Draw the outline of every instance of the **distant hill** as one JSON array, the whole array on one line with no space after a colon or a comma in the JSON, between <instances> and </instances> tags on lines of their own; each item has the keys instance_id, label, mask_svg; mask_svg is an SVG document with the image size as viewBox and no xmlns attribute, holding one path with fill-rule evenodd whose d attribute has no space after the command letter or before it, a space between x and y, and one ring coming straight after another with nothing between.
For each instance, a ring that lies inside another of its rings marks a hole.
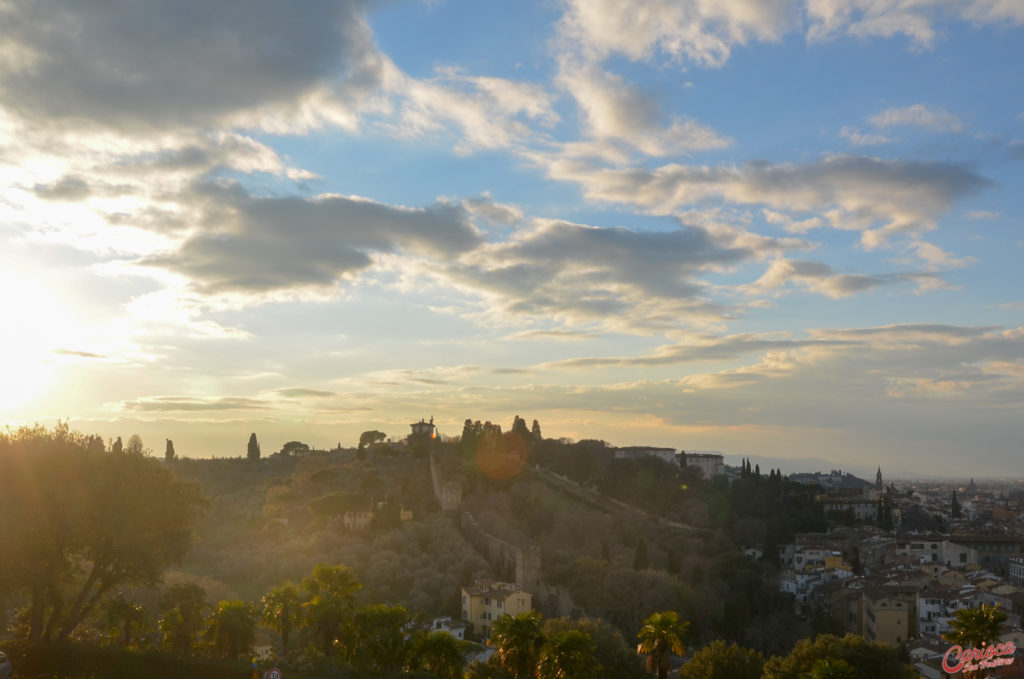
<instances>
[{"instance_id":1,"label":"distant hill","mask_svg":"<svg viewBox=\"0 0 1024 679\"><path fill-rule=\"evenodd\" d=\"M749 459L752 465L758 465L765 471L774 468L780 469L783 474L820 472L827 473L835 469L850 473L856 476L873 482L878 466L867 466L853 462L842 462L815 457L807 458L777 458L753 455L739 455L725 454L720 451L687 450L688 453L709 453L722 454L727 465L739 467L743 459ZM928 475L902 470L889 470L883 464L882 471L885 482L898 479L940 478L940 475Z\"/></svg>"}]
</instances>

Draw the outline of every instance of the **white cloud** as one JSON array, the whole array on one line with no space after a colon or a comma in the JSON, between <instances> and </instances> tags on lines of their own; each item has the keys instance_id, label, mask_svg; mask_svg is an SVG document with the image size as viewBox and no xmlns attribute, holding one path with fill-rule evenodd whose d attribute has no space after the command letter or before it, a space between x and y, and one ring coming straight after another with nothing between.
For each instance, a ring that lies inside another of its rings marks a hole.
<instances>
[{"instance_id":1,"label":"white cloud","mask_svg":"<svg viewBox=\"0 0 1024 679\"><path fill-rule=\"evenodd\" d=\"M593 63L582 64L563 58L557 82L572 94L579 106L586 135L600 143L623 143L651 157L662 157L676 154L717 149L729 146L733 140L719 135L712 129L693 120L679 117L666 121L660 105L654 98L640 91L620 76L606 71Z\"/></svg>"},{"instance_id":2,"label":"white cloud","mask_svg":"<svg viewBox=\"0 0 1024 679\"><path fill-rule=\"evenodd\" d=\"M832 227L860 231L863 246L869 249L885 245L891 236L898 233L915 234L934 229L953 201L988 185L989 181L959 165L936 162L892 161L860 156L832 156L806 165L753 163L738 167L668 164L655 169L611 169L569 159L536 156L554 179L578 183L591 200L639 206L655 214L669 214L691 205L717 201L745 205L759 205L775 211L802 213L826 219Z\"/></svg>"},{"instance_id":3,"label":"white cloud","mask_svg":"<svg viewBox=\"0 0 1024 679\"><path fill-rule=\"evenodd\" d=\"M891 139L883 135L875 133L867 133L852 127L844 126L840 131L840 136L848 140L854 146L869 146L882 145L891 143Z\"/></svg>"},{"instance_id":4,"label":"white cloud","mask_svg":"<svg viewBox=\"0 0 1024 679\"><path fill-rule=\"evenodd\" d=\"M870 117L869 122L876 127L883 128L898 126L920 127L938 132L961 132L964 128L964 124L958 117L941 108L929 107L923 104L916 104L903 108L891 108Z\"/></svg>"}]
</instances>

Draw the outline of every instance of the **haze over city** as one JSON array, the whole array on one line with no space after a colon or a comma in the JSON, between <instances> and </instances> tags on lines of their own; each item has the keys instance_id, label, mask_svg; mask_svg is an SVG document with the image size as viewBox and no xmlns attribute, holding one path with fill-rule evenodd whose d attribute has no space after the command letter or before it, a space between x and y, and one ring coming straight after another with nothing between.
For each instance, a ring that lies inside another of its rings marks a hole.
<instances>
[{"instance_id":1,"label":"haze over city","mask_svg":"<svg viewBox=\"0 0 1024 679\"><path fill-rule=\"evenodd\" d=\"M458 435L466 418L509 424L515 414L540 421L546 436L779 457L812 458L963 477L1015 476L1024 426L1024 288L1021 274L1024 152L1024 3L981 0L679 3L569 0L539 3L318 1L314 2L0 2L0 425L67 420L78 430L110 437L137 435L159 454L169 437L181 456L241 456L254 430L268 455L290 439L322 447L352 446L368 428L404 438L411 422L432 416L442 434Z\"/></svg>"}]
</instances>

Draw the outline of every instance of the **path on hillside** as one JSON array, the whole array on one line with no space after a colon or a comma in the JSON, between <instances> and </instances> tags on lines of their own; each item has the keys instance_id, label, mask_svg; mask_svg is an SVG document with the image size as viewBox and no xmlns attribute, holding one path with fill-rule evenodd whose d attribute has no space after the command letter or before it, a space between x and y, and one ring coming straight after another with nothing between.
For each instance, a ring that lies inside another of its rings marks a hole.
<instances>
[{"instance_id":1,"label":"path on hillside","mask_svg":"<svg viewBox=\"0 0 1024 679\"><path fill-rule=\"evenodd\" d=\"M613 498L595 489L584 486L577 482L540 467L533 467L528 470L553 488L571 496L578 501L608 513L624 512L633 514L645 520L655 522L664 527L689 533L701 530L691 525L673 521L654 515L640 508Z\"/></svg>"}]
</instances>

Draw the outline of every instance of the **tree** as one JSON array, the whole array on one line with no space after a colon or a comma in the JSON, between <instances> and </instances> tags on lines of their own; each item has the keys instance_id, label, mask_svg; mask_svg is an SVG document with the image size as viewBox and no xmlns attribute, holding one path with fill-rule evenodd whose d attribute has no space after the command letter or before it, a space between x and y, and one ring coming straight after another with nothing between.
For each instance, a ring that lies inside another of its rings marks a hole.
<instances>
[{"instance_id":1,"label":"tree","mask_svg":"<svg viewBox=\"0 0 1024 679\"><path fill-rule=\"evenodd\" d=\"M357 672L357 676L368 676L375 674L390 677L397 673L399 669L405 666L408 647L405 638L405 631L411 619L405 607L377 604L358 609L355 613L348 638L342 647L347 657Z\"/></svg>"},{"instance_id":2,"label":"tree","mask_svg":"<svg viewBox=\"0 0 1024 679\"><path fill-rule=\"evenodd\" d=\"M999 637L1001 629L1007 618L1006 612L999 605L993 606L984 604L979 607L957 610L954 617L949 621L950 631L943 634L943 638L953 644L959 645L964 648L978 648L983 645L995 642Z\"/></svg>"},{"instance_id":3,"label":"tree","mask_svg":"<svg viewBox=\"0 0 1024 679\"><path fill-rule=\"evenodd\" d=\"M5 562L0 584L29 595L29 641L36 643L68 638L110 591L119 586L135 584L155 585L168 565L180 561L193 543L192 527L205 505L197 484L180 479L141 452L139 444L119 453L105 453L95 438L70 431L66 423L60 423L51 431L38 426L0 435L0 477L7 482L0 496L0 536Z\"/></svg>"},{"instance_id":4,"label":"tree","mask_svg":"<svg viewBox=\"0 0 1024 679\"><path fill-rule=\"evenodd\" d=\"M954 489L952 492L951 503L951 517L954 519L960 519L962 516L962 509L961 504L958 499L956 490Z\"/></svg>"},{"instance_id":5,"label":"tree","mask_svg":"<svg viewBox=\"0 0 1024 679\"><path fill-rule=\"evenodd\" d=\"M725 641L716 640L695 653L690 661L683 665L680 671L680 679L760 679L765 657L756 651L738 646L737 644L727 645Z\"/></svg>"},{"instance_id":6,"label":"tree","mask_svg":"<svg viewBox=\"0 0 1024 679\"><path fill-rule=\"evenodd\" d=\"M541 615L533 611L512 616L503 616L493 623L487 645L495 647L495 656L500 664L517 679L532 677L538 662L540 649L543 642L541 630Z\"/></svg>"},{"instance_id":7,"label":"tree","mask_svg":"<svg viewBox=\"0 0 1024 679\"><path fill-rule=\"evenodd\" d=\"M602 538L600 548L600 559L606 562L610 562L611 560L610 548L606 538Z\"/></svg>"},{"instance_id":8,"label":"tree","mask_svg":"<svg viewBox=\"0 0 1024 679\"><path fill-rule=\"evenodd\" d=\"M211 619L207 634L215 650L220 654L232 660L237 660L251 649L255 637L257 610L252 603L240 600L220 601Z\"/></svg>"},{"instance_id":9,"label":"tree","mask_svg":"<svg viewBox=\"0 0 1024 679\"><path fill-rule=\"evenodd\" d=\"M329 566L325 564L318 564L314 567L312 576L304 578L301 587L310 596L303 606L303 619L307 628L323 654L330 655L336 640L351 617L355 604L355 595L363 586L356 580L351 569L344 566Z\"/></svg>"},{"instance_id":10,"label":"tree","mask_svg":"<svg viewBox=\"0 0 1024 679\"><path fill-rule=\"evenodd\" d=\"M302 609L302 596L298 588L292 582L286 582L274 588L263 597L261 602L264 622L269 625L281 635L283 650L287 653L290 634L300 624Z\"/></svg>"},{"instance_id":11,"label":"tree","mask_svg":"<svg viewBox=\"0 0 1024 679\"><path fill-rule=\"evenodd\" d=\"M164 612L159 625L164 637L164 644L172 650L187 657L191 655L193 646L201 629L203 620L203 610L206 606L206 594L203 588L193 583L181 583L171 587L165 592L161 601L161 608Z\"/></svg>"},{"instance_id":12,"label":"tree","mask_svg":"<svg viewBox=\"0 0 1024 679\"><path fill-rule=\"evenodd\" d=\"M1008 616L1000 606L990 606L984 604L977 608L959 609L950 621L950 631L943 634L943 638L951 643L959 646L963 649L974 648L981 648L996 642L999 638L1002 627ZM964 675L969 677L984 676L984 669L965 671Z\"/></svg>"},{"instance_id":13,"label":"tree","mask_svg":"<svg viewBox=\"0 0 1024 679\"><path fill-rule=\"evenodd\" d=\"M260 447L255 433L251 433L247 446L247 459L251 461L256 461L260 459L261 455Z\"/></svg>"},{"instance_id":14,"label":"tree","mask_svg":"<svg viewBox=\"0 0 1024 679\"><path fill-rule=\"evenodd\" d=\"M542 439L541 428L537 419L534 419L532 424L531 433L537 443Z\"/></svg>"},{"instance_id":15,"label":"tree","mask_svg":"<svg viewBox=\"0 0 1024 679\"><path fill-rule=\"evenodd\" d=\"M412 639L410 654L409 669L433 672L438 679L462 679L466 661L459 646L458 642L449 632L437 630L419 634Z\"/></svg>"},{"instance_id":16,"label":"tree","mask_svg":"<svg viewBox=\"0 0 1024 679\"><path fill-rule=\"evenodd\" d=\"M165 460L172 461L176 459L176 455L172 439L166 439Z\"/></svg>"},{"instance_id":17,"label":"tree","mask_svg":"<svg viewBox=\"0 0 1024 679\"><path fill-rule=\"evenodd\" d=\"M636 544L633 562L633 569L638 571L643 570L647 570L649 566L647 545L644 538L640 538Z\"/></svg>"},{"instance_id":18,"label":"tree","mask_svg":"<svg viewBox=\"0 0 1024 679\"><path fill-rule=\"evenodd\" d=\"M537 679L591 679L598 676L602 668L596 657L596 645L587 633L574 630L546 640L542 648L537 668Z\"/></svg>"},{"instance_id":19,"label":"tree","mask_svg":"<svg viewBox=\"0 0 1024 679\"><path fill-rule=\"evenodd\" d=\"M105 608L105 620L107 628L123 647L130 647L133 642L141 637L149 619L143 606L138 602L126 599L121 595L107 601Z\"/></svg>"},{"instance_id":20,"label":"tree","mask_svg":"<svg viewBox=\"0 0 1024 679\"><path fill-rule=\"evenodd\" d=\"M124 452L135 455L139 455L143 453L144 449L141 437L137 434L133 434L128 440L127 444L124 449Z\"/></svg>"},{"instance_id":21,"label":"tree","mask_svg":"<svg viewBox=\"0 0 1024 679\"><path fill-rule=\"evenodd\" d=\"M864 638L850 634L841 638L834 635L822 634L813 639L801 639L787 656L775 656L766 661L762 671L762 679L807 679L817 672L819 677L828 677L827 672L834 671L836 676L845 679L914 679L919 676L911 665L901 662L895 649L881 643L871 642ZM844 675L847 667L852 668L854 674ZM843 661L846 665L839 665L837 661Z\"/></svg>"},{"instance_id":22,"label":"tree","mask_svg":"<svg viewBox=\"0 0 1024 679\"><path fill-rule=\"evenodd\" d=\"M645 620L638 633L638 638L640 642L637 647L637 654L647 655L647 667L650 672L657 674L658 679L666 679L670 668L670 658L672 654L681 655L686 650L682 638L686 633L689 623L680 621L678 613L674 611L663 611L654 613Z\"/></svg>"},{"instance_id":23,"label":"tree","mask_svg":"<svg viewBox=\"0 0 1024 679\"><path fill-rule=\"evenodd\" d=\"M120 435L116 440L111 446L111 452L115 454L119 454L123 453L123 446L122 441Z\"/></svg>"},{"instance_id":24,"label":"tree","mask_svg":"<svg viewBox=\"0 0 1024 679\"><path fill-rule=\"evenodd\" d=\"M376 443L384 441L387 437L386 433L375 430L363 431L359 439L358 450L362 451Z\"/></svg>"},{"instance_id":25,"label":"tree","mask_svg":"<svg viewBox=\"0 0 1024 679\"><path fill-rule=\"evenodd\" d=\"M298 441L289 441L282 446L281 453L283 455L292 455L298 453L307 453L310 449L309 445Z\"/></svg>"}]
</instances>

